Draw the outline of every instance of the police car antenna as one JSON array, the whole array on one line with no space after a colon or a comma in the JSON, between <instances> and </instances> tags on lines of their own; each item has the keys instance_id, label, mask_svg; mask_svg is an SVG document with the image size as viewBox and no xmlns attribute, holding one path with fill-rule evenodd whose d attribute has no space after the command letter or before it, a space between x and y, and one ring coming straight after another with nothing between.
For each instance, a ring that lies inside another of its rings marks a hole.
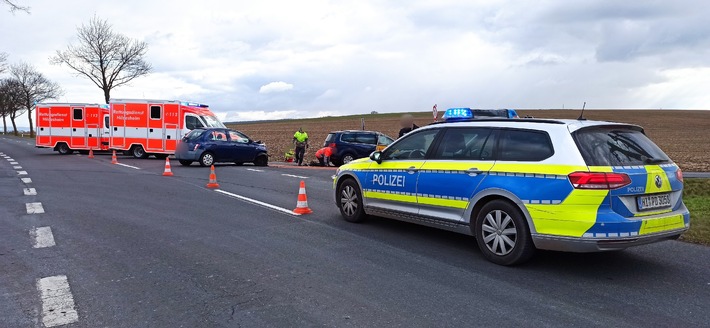
<instances>
[{"instance_id":1,"label":"police car antenna","mask_svg":"<svg viewBox=\"0 0 710 328\"><path fill-rule=\"evenodd\" d=\"M585 120L587 119L583 117L584 111L586 106L586 102L584 102L583 105L583 107L579 117L578 116L578 120Z\"/></svg>"}]
</instances>

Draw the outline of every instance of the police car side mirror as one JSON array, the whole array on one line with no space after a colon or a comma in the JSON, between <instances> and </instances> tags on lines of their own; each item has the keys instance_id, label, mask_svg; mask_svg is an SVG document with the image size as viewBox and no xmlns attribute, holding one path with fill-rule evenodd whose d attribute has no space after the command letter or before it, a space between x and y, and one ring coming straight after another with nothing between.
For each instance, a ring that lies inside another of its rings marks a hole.
<instances>
[{"instance_id":1,"label":"police car side mirror","mask_svg":"<svg viewBox=\"0 0 710 328\"><path fill-rule=\"evenodd\" d=\"M370 155L370 159L373 161L378 162L376 163L380 164L382 163L382 159L381 157L382 153L379 151L375 151Z\"/></svg>"}]
</instances>

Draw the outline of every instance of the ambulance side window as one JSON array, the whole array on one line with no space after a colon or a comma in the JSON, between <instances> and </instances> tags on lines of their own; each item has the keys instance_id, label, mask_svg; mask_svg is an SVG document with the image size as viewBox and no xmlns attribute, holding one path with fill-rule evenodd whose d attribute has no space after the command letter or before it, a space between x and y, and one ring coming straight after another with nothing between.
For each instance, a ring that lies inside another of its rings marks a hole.
<instances>
[{"instance_id":1,"label":"ambulance side window","mask_svg":"<svg viewBox=\"0 0 710 328\"><path fill-rule=\"evenodd\" d=\"M110 117L106 116L104 118L104 124L105 126L103 127L107 128L110 128L109 119L109 118Z\"/></svg>"},{"instance_id":2,"label":"ambulance side window","mask_svg":"<svg viewBox=\"0 0 710 328\"><path fill-rule=\"evenodd\" d=\"M197 117L189 115L185 117L185 125L187 129L192 130L199 128L203 128L204 126L200 120Z\"/></svg>"},{"instance_id":3,"label":"ambulance side window","mask_svg":"<svg viewBox=\"0 0 710 328\"><path fill-rule=\"evenodd\" d=\"M73 119L76 120L82 120L83 118L83 109L81 108L74 108L73 111Z\"/></svg>"},{"instance_id":4,"label":"ambulance side window","mask_svg":"<svg viewBox=\"0 0 710 328\"><path fill-rule=\"evenodd\" d=\"M382 158L384 160L394 160L417 159L424 159L437 134L441 130L437 129L432 129L413 133L411 133L402 138L396 143L392 145L383 153Z\"/></svg>"},{"instance_id":5,"label":"ambulance side window","mask_svg":"<svg viewBox=\"0 0 710 328\"><path fill-rule=\"evenodd\" d=\"M160 119L162 110L161 106L150 106L150 118L153 119Z\"/></svg>"}]
</instances>

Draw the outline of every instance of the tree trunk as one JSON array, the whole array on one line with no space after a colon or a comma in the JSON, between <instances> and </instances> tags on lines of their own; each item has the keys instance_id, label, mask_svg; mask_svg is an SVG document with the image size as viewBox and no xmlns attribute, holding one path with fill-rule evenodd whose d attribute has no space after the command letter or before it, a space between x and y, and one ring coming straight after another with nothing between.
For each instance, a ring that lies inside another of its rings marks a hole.
<instances>
[{"instance_id":1,"label":"tree trunk","mask_svg":"<svg viewBox=\"0 0 710 328\"><path fill-rule=\"evenodd\" d=\"M3 127L4 135L8 134L7 133L7 127L6 116L3 116Z\"/></svg>"},{"instance_id":2,"label":"tree trunk","mask_svg":"<svg viewBox=\"0 0 710 328\"><path fill-rule=\"evenodd\" d=\"M30 137L34 138L35 137L34 132L33 122L32 117L32 111L30 110L29 109L27 113L28 117L29 124L30 130Z\"/></svg>"},{"instance_id":3,"label":"tree trunk","mask_svg":"<svg viewBox=\"0 0 710 328\"><path fill-rule=\"evenodd\" d=\"M10 117L11 121L13 127L14 135L17 136L19 135L17 129L15 119L16 118L12 116Z\"/></svg>"},{"instance_id":4,"label":"tree trunk","mask_svg":"<svg viewBox=\"0 0 710 328\"><path fill-rule=\"evenodd\" d=\"M109 104L110 98L110 89L107 87L105 87L103 88L105 100L106 104Z\"/></svg>"}]
</instances>

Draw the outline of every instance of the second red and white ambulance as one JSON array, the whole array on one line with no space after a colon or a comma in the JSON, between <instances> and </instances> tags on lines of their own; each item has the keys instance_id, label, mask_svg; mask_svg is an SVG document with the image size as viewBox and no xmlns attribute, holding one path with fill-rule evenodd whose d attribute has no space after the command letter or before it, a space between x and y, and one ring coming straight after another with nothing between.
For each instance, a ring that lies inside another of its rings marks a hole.
<instances>
[{"instance_id":1,"label":"second red and white ambulance","mask_svg":"<svg viewBox=\"0 0 710 328\"><path fill-rule=\"evenodd\" d=\"M211 111L207 105L180 101L152 100L111 99L110 104L110 141L109 148L121 151L137 158L147 158L150 154L162 159L174 153L179 140L193 129L209 127L225 127Z\"/></svg>"},{"instance_id":2,"label":"second red and white ambulance","mask_svg":"<svg viewBox=\"0 0 710 328\"><path fill-rule=\"evenodd\" d=\"M108 105L77 103L42 103L36 105L35 113L36 117L36 146L42 148L52 148L64 155L73 153L74 151L105 150L109 149L110 132L108 128L109 122L109 110Z\"/></svg>"}]
</instances>

